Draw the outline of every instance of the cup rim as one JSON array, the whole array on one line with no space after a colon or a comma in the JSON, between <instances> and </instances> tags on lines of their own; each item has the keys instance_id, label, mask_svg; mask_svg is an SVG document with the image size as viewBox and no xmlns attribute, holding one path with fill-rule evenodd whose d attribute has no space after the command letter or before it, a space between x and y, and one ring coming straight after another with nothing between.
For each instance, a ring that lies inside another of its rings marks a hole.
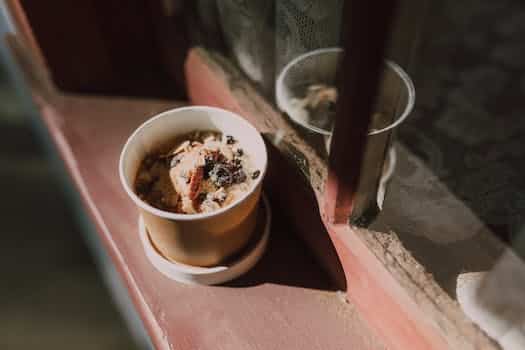
<instances>
[{"instance_id":1,"label":"cup rim","mask_svg":"<svg viewBox=\"0 0 525 350\"><path fill-rule=\"evenodd\" d=\"M150 213L163 218L179 221L192 221L212 218L228 211L236 207L246 200L260 185L266 173L268 158L266 146L263 138L259 131L250 123L236 113L222 108L207 106L191 105L193 106L182 107L170 109L155 115L144 122L128 137L121 152L119 160L119 175L121 183L127 194L137 206ZM139 198L133 189L128 185L124 171L124 161L130 146L133 141L142 130L159 119L166 118L172 114L186 111L188 110L196 110L225 113L230 117L254 132L254 136L259 139L263 147L264 151L263 165L260 176L252 184L251 189L243 194L233 202L226 206L214 211L207 213L185 214L175 213L166 211L156 208Z\"/></svg>"},{"instance_id":2,"label":"cup rim","mask_svg":"<svg viewBox=\"0 0 525 350\"><path fill-rule=\"evenodd\" d=\"M405 85L408 92L408 102L400 116L390 124L383 128L369 131L368 136L379 134L390 130L398 126L405 121L405 120L412 111L415 103L416 94L415 93L415 88L412 80L403 68L391 60L385 59L385 64L397 74L398 74ZM281 110L286 112L285 108L283 108L282 95L284 78L292 67L299 62L309 57L326 53L340 53L344 52L344 49L339 47L330 47L326 48L321 48L307 52L296 57L286 64L279 74L275 84L276 103ZM293 121L310 130L325 135L330 136L333 132L318 127L297 119L289 115L289 116Z\"/></svg>"}]
</instances>

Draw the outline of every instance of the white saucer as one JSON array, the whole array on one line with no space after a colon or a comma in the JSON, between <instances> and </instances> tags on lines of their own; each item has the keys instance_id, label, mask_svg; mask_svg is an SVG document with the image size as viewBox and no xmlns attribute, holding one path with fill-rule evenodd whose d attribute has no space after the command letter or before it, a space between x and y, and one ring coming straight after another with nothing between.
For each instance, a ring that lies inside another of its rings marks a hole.
<instances>
[{"instance_id":1,"label":"white saucer","mask_svg":"<svg viewBox=\"0 0 525 350\"><path fill-rule=\"evenodd\" d=\"M173 280L184 283L191 284L212 285L226 282L236 278L247 272L259 261L266 249L270 232L271 220L271 209L268 201L264 193L261 197L261 204L258 210L261 211L258 215L258 219L252 240L240 255L233 260L222 265L210 267L201 267L189 265L168 260L159 253L152 244L144 224L142 217L139 218L139 235L147 257L155 268L167 277Z\"/></svg>"}]
</instances>

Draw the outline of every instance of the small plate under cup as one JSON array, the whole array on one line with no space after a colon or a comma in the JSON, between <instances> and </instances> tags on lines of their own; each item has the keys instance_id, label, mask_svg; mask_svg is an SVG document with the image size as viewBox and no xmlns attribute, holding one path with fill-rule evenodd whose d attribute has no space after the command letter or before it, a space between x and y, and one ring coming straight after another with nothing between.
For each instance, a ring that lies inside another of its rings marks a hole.
<instances>
[{"instance_id":1,"label":"small plate under cup","mask_svg":"<svg viewBox=\"0 0 525 350\"><path fill-rule=\"evenodd\" d=\"M202 267L185 264L169 260L160 254L153 244L145 226L142 217L139 217L139 236L145 252L148 259L156 269L167 277L171 279L182 283L208 285L220 284L235 279L250 270L259 260L265 252L270 232L271 220L271 210L269 202L263 193L258 211L257 224L249 243L242 251L229 259L221 265L209 267Z\"/></svg>"}]
</instances>

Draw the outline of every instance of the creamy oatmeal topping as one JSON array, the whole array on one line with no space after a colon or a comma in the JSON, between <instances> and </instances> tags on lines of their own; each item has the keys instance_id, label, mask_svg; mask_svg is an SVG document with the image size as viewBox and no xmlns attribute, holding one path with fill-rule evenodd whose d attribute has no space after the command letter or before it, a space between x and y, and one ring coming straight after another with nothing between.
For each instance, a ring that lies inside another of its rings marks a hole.
<instances>
[{"instance_id":1,"label":"creamy oatmeal topping","mask_svg":"<svg viewBox=\"0 0 525 350\"><path fill-rule=\"evenodd\" d=\"M141 164L135 182L135 189L140 198L160 209L172 212L190 214L215 211L233 202L249 190L252 183L260 174L259 170L253 169L250 159L234 137L214 132L195 132L176 140L169 145L147 155Z\"/></svg>"}]
</instances>

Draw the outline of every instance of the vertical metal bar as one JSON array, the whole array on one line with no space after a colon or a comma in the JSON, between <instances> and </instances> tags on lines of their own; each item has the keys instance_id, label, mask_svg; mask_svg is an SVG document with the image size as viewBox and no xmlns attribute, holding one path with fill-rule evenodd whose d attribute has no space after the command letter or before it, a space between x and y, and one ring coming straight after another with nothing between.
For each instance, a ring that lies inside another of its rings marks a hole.
<instances>
[{"instance_id":1,"label":"vertical metal bar","mask_svg":"<svg viewBox=\"0 0 525 350\"><path fill-rule=\"evenodd\" d=\"M339 96L336 108L336 120L330 148L329 169L325 193L324 213L330 223L347 223L353 207L355 194L359 181L361 167L372 111L376 97L383 64L386 44L389 37L389 30L397 6L398 0L380 1L346 0L343 12L344 19L342 31L345 53L340 65L338 86Z\"/></svg>"}]
</instances>

